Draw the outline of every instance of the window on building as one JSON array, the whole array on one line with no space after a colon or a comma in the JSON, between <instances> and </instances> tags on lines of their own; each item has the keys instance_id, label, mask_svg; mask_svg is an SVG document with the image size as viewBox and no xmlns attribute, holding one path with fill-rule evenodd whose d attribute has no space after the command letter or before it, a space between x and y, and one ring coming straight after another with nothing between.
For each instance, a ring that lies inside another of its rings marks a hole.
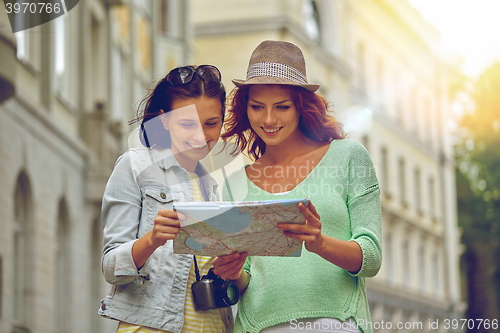
<instances>
[{"instance_id":1,"label":"window on building","mask_svg":"<svg viewBox=\"0 0 500 333\"><path fill-rule=\"evenodd\" d=\"M383 107L384 101L384 95L385 91L384 83L385 85L384 78L384 63L382 58L378 57L376 61L376 88L375 86L376 92L376 98L378 102L380 107Z\"/></svg>"},{"instance_id":2,"label":"window on building","mask_svg":"<svg viewBox=\"0 0 500 333\"><path fill-rule=\"evenodd\" d=\"M436 202L435 190L434 177L430 176L428 181L429 199L429 215L432 220L436 219L435 218L436 208Z\"/></svg>"},{"instance_id":3,"label":"window on building","mask_svg":"<svg viewBox=\"0 0 500 333\"><path fill-rule=\"evenodd\" d=\"M434 294L438 296L441 294L440 275L440 269L441 265L439 263L439 255L437 251L434 253L433 260L433 264L432 262L433 268L433 279L434 277L433 286L433 290Z\"/></svg>"},{"instance_id":4,"label":"window on building","mask_svg":"<svg viewBox=\"0 0 500 333\"><path fill-rule=\"evenodd\" d=\"M417 99L417 92L415 87L410 90L408 102L409 104L409 112L410 112L408 124L408 128L411 133L417 133L418 128L417 115L418 110Z\"/></svg>"},{"instance_id":5,"label":"window on building","mask_svg":"<svg viewBox=\"0 0 500 333\"><path fill-rule=\"evenodd\" d=\"M419 289L422 291L426 291L426 270L425 253L425 249L423 245L421 245L418 254L419 274Z\"/></svg>"},{"instance_id":6,"label":"window on building","mask_svg":"<svg viewBox=\"0 0 500 333\"><path fill-rule=\"evenodd\" d=\"M407 238L403 243L402 252L402 257L403 261L402 265L403 271L403 285L410 288L411 284L410 258L409 243Z\"/></svg>"},{"instance_id":7,"label":"window on building","mask_svg":"<svg viewBox=\"0 0 500 333\"><path fill-rule=\"evenodd\" d=\"M136 24L136 44L138 47L138 53L137 64L142 71L146 73L150 72L152 57L151 59L152 49L151 30L148 17L144 16L137 19Z\"/></svg>"},{"instance_id":8,"label":"window on building","mask_svg":"<svg viewBox=\"0 0 500 333\"><path fill-rule=\"evenodd\" d=\"M18 177L14 201L13 252L13 301L12 305L13 309L14 326L14 330L30 330L30 321L32 318L33 291L32 293L33 284L32 277L33 272L32 255L32 237L30 223L32 214L31 195L29 180L26 174L23 171Z\"/></svg>"},{"instance_id":9,"label":"window on building","mask_svg":"<svg viewBox=\"0 0 500 333\"><path fill-rule=\"evenodd\" d=\"M321 32L320 17L316 2L309 0L303 2L303 8L304 26L306 33L309 37L309 38L317 43L321 43Z\"/></svg>"},{"instance_id":10,"label":"window on building","mask_svg":"<svg viewBox=\"0 0 500 333\"><path fill-rule=\"evenodd\" d=\"M102 297L102 294L100 288L102 279L101 270L101 262L102 240L102 228L100 219L96 218L92 226L91 255L91 270L92 274L91 287L91 295L92 299L91 306L91 312L95 311L95 304L99 304ZM100 318L97 316L93 316L94 319L92 323L93 332L103 331L99 329Z\"/></svg>"},{"instance_id":11,"label":"window on building","mask_svg":"<svg viewBox=\"0 0 500 333\"><path fill-rule=\"evenodd\" d=\"M174 38L182 38L184 34L185 12L184 7L185 5L183 0L158 0L158 13L159 17L158 21L159 25L158 27L159 31L162 35Z\"/></svg>"},{"instance_id":12,"label":"window on building","mask_svg":"<svg viewBox=\"0 0 500 333\"><path fill-rule=\"evenodd\" d=\"M425 111L424 115L425 119L424 124L425 122L425 132L426 142L428 142L428 144L432 146L434 144L433 140L432 129L432 125L433 112L431 103L428 97L425 101Z\"/></svg>"},{"instance_id":13,"label":"window on building","mask_svg":"<svg viewBox=\"0 0 500 333\"><path fill-rule=\"evenodd\" d=\"M169 21L169 14L168 16L169 11L168 4L168 0L158 0L159 13L159 17L160 19L158 20L159 24L158 28L160 32L164 34L168 34L169 29L168 25Z\"/></svg>"},{"instance_id":14,"label":"window on building","mask_svg":"<svg viewBox=\"0 0 500 333\"><path fill-rule=\"evenodd\" d=\"M2 318L2 312L3 288L3 263L1 255L0 258L0 318Z\"/></svg>"},{"instance_id":15,"label":"window on building","mask_svg":"<svg viewBox=\"0 0 500 333\"><path fill-rule=\"evenodd\" d=\"M68 38L67 34L68 30L67 23L67 15L63 15L54 20L55 28L55 50L54 55L55 67L55 90L57 95L67 97L68 95L68 59L67 55L68 49Z\"/></svg>"},{"instance_id":16,"label":"window on building","mask_svg":"<svg viewBox=\"0 0 500 333\"><path fill-rule=\"evenodd\" d=\"M393 87L394 94L393 98L394 104L394 116L397 123L401 125L403 122L403 106L402 102L403 98L402 80L401 75L397 74L395 74L393 83L394 89Z\"/></svg>"},{"instance_id":17,"label":"window on building","mask_svg":"<svg viewBox=\"0 0 500 333\"><path fill-rule=\"evenodd\" d=\"M17 58L25 64L28 64L32 70L36 70L40 68L40 45L41 41L40 36L40 28L39 26L16 32L15 35L17 46ZM30 19L30 15L24 15L22 11L17 15L14 15L14 26L18 29L23 29L30 22L25 22ZM27 2L23 0L17 0L16 3L20 5L21 11L25 7L22 4Z\"/></svg>"},{"instance_id":18,"label":"window on building","mask_svg":"<svg viewBox=\"0 0 500 333\"><path fill-rule=\"evenodd\" d=\"M399 191L400 201L401 205L405 208L407 207L407 200L406 179L406 166L404 158L400 158L398 163L399 175Z\"/></svg>"},{"instance_id":19,"label":"window on building","mask_svg":"<svg viewBox=\"0 0 500 333\"><path fill-rule=\"evenodd\" d=\"M356 52L356 56L357 78L357 83L358 89L362 92L366 94L366 61L365 46L363 42L359 42L357 46Z\"/></svg>"},{"instance_id":20,"label":"window on building","mask_svg":"<svg viewBox=\"0 0 500 333\"><path fill-rule=\"evenodd\" d=\"M366 134L362 136L362 143L365 148L369 151L369 136Z\"/></svg>"},{"instance_id":21,"label":"window on building","mask_svg":"<svg viewBox=\"0 0 500 333\"><path fill-rule=\"evenodd\" d=\"M66 332L70 331L69 322L68 318L69 314L67 305L71 288L69 281L69 277L71 276L70 255L70 225L68 211L64 198L59 201L57 227L55 246L55 297L54 322L55 332Z\"/></svg>"},{"instance_id":22,"label":"window on building","mask_svg":"<svg viewBox=\"0 0 500 333\"><path fill-rule=\"evenodd\" d=\"M129 117L129 113L126 113L129 108L127 107L131 101L131 91L130 87L132 80L129 80L130 76L129 59L127 55L118 48L113 48L111 52L112 59L111 70L111 120L116 121L121 121L125 117Z\"/></svg>"},{"instance_id":23,"label":"window on building","mask_svg":"<svg viewBox=\"0 0 500 333\"><path fill-rule=\"evenodd\" d=\"M27 60L29 51L29 38L30 36L25 29L24 31L20 31L15 34L17 45L17 58L21 60Z\"/></svg>"},{"instance_id":24,"label":"window on building","mask_svg":"<svg viewBox=\"0 0 500 333\"><path fill-rule=\"evenodd\" d=\"M107 70L105 37L106 33L103 26L96 17L92 16L92 32L91 37L92 57L91 55L92 63L92 102L95 107L107 99Z\"/></svg>"},{"instance_id":25,"label":"window on building","mask_svg":"<svg viewBox=\"0 0 500 333\"><path fill-rule=\"evenodd\" d=\"M389 185L389 165L387 148L383 147L381 151L381 159L382 177L382 181L381 183L383 192L386 197L390 198Z\"/></svg>"},{"instance_id":26,"label":"window on building","mask_svg":"<svg viewBox=\"0 0 500 333\"><path fill-rule=\"evenodd\" d=\"M415 192L415 208L418 215L422 215L423 213L422 206L421 179L421 173L420 168L417 167L414 172Z\"/></svg>"},{"instance_id":27,"label":"window on building","mask_svg":"<svg viewBox=\"0 0 500 333\"><path fill-rule=\"evenodd\" d=\"M394 279L394 271L393 244L392 236L391 234L387 234L384 246L386 250L386 256L385 254L386 259L385 261L386 267L387 281L392 284L395 280Z\"/></svg>"},{"instance_id":28,"label":"window on building","mask_svg":"<svg viewBox=\"0 0 500 333\"><path fill-rule=\"evenodd\" d=\"M28 30L22 30L15 33L17 45L17 55L18 59L23 60L28 60L29 56L31 35ZM30 16L28 15L23 15L21 12L14 16L14 25L16 28L16 30L20 30L25 26L26 20L28 20ZM15 1L16 4L22 5L22 1Z\"/></svg>"}]
</instances>

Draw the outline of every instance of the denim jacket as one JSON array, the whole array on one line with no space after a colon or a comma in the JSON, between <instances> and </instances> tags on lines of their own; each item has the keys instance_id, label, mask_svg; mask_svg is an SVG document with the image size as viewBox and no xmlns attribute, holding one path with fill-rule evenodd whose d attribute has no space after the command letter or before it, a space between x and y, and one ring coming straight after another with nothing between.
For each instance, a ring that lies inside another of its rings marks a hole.
<instances>
[{"instance_id":1,"label":"denim jacket","mask_svg":"<svg viewBox=\"0 0 500 333\"><path fill-rule=\"evenodd\" d=\"M103 239L102 268L106 281L112 285L107 297L102 300L98 312L101 316L149 327L176 332L180 332L183 324L183 314L187 282L193 255L178 255L173 253L173 241L169 240L154 252L139 271L132 258L132 247L135 241L153 228L155 218L159 209L172 209L175 201L194 201L189 176L185 169L181 167L170 149L161 150L144 148L130 149L119 158L109 179L103 196L102 209ZM195 171L200 177L200 182L210 201L218 201L217 183L199 163ZM230 311L226 311L222 321L227 321Z\"/></svg>"}]
</instances>

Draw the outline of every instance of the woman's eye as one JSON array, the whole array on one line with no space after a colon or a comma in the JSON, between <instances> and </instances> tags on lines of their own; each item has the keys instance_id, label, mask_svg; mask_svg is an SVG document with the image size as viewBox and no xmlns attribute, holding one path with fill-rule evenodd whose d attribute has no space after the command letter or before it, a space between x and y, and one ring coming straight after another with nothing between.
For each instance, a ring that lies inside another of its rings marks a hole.
<instances>
[{"instance_id":1,"label":"woman's eye","mask_svg":"<svg viewBox=\"0 0 500 333\"><path fill-rule=\"evenodd\" d=\"M211 126L212 127L217 125L219 123L214 122L216 123L206 123L207 126Z\"/></svg>"},{"instance_id":2,"label":"woman's eye","mask_svg":"<svg viewBox=\"0 0 500 333\"><path fill-rule=\"evenodd\" d=\"M290 106L284 105L281 105L277 106L277 109L284 110L286 110L290 108Z\"/></svg>"},{"instance_id":3,"label":"woman's eye","mask_svg":"<svg viewBox=\"0 0 500 333\"><path fill-rule=\"evenodd\" d=\"M191 128L195 125L191 124L182 124L180 125L184 128Z\"/></svg>"},{"instance_id":4,"label":"woman's eye","mask_svg":"<svg viewBox=\"0 0 500 333\"><path fill-rule=\"evenodd\" d=\"M255 110L256 110L263 108L259 105L250 105L251 108Z\"/></svg>"}]
</instances>

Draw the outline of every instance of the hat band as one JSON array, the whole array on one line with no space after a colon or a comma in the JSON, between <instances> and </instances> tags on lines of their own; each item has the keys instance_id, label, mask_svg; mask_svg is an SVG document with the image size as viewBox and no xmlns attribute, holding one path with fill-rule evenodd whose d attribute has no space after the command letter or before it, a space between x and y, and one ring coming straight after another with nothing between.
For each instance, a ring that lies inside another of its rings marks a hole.
<instances>
[{"instance_id":1,"label":"hat band","mask_svg":"<svg viewBox=\"0 0 500 333\"><path fill-rule=\"evenodd\" d=\"M296 69L292 67L278 63L274 63L264 62L262 63L256 63L248 67L247 74L247 81L255 77L269 76L272 77L278 77L290 80L302 84L308 84L306 76Z\"/></svg>"}]
</instances>

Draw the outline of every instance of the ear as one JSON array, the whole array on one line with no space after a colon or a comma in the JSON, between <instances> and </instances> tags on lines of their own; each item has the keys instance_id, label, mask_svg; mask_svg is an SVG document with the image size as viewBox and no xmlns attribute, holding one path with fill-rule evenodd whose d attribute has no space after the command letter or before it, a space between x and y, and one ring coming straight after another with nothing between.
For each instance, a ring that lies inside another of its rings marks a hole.
<instances>
[{"instance_id":1,"label":"ear","mask_svg":"<svg viewBox=\"0 0 500 333\"><path fill-rule=\"evenodd\" d=\"M160 110L160 115L158 116L162 122L163 125L166 131L167 130L168 132L169 128L169 115L167 114L162 110Z\"/></svg>"}]
</instances>

